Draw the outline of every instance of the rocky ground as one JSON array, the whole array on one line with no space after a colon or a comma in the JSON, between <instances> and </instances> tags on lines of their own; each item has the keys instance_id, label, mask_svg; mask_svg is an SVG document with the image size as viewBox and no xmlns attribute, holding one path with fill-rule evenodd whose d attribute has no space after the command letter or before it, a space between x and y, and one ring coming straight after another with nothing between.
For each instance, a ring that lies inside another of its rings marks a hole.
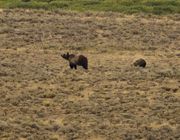
<instances>
[{"instance_id":1,"label":"rocky ground","mask_svg":"<svg viewBox=\"0 0 180 140\"><path fill-rule=\"evenodd\" d=\"M54 140L72 140L76 139L83 140L134 140L138 139L149 140L176 140L180 138L180 47L180 15L175 15L161 16L137 14L138 15L126 15L114 13L82 13L59 11L51 12L40 10L26 10L17 9L13 10L0 10L0 139L21 140L32 140L36 139L41 140L47 139ZM61 58L60 54L68 52L82 54L88 57L89 61L89 69L85 70L79 66L77 70L71 70L68 65L68 62ZM137 58L144 58L147 62L147 68L142 68L134 67L132 64Z\"/></svg>"}]
</instances>

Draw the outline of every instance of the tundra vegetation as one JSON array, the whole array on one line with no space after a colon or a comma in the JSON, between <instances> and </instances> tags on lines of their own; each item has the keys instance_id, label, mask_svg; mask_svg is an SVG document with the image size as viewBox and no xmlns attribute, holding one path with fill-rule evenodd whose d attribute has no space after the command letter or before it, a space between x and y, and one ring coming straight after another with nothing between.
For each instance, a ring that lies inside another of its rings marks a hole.
<instances>
[{"instance_id":1,"label":"tundra vegetation","mask_svg":"<svg viewBox=\"0 0 180 140\"><path fill-rule=\"evenodd\" d=\"M71 140L110 140L108 139L119 140L160 139L164 140L171 139L175 140L179 139L180 122L179 124L180 101L180 27L180 16L178 11L179 1L152 0L151 3L161 3L157 7L166 7L151 12L154 13L162 13L162 15L148 14L144 14L140 8L135 12L142 12L139 14L123 14L130 13L123 9L124 13L103 11L119 11L117 6L111 2L136 2L134 1L117 1L107 0L97 1L93 4L89 1L76 0L52 1L45 2L39 1L23 2L16 0L0 0L0 6L5 8L0 10L0 139L3 140ZM82 54L88 58L88 71L79 66L77 70L72 70L67 66L67 62L59 55L68 52L75 54ZM68 10L45 10L48 6L58 2L65 4L63 8ZM145 68L136 67L132 64L141 57L148 62ZM134 6L138 5L143 6L141 3L151 2L149 0L138 0ZM87 12L91 7L100 12ZM123 8L133 7L132 4ZM172 2L176 4L166 4ZM169 12L169 8L174 10ZM72 9L78 11L68 11Z\"/></svg>"}]
</instances>

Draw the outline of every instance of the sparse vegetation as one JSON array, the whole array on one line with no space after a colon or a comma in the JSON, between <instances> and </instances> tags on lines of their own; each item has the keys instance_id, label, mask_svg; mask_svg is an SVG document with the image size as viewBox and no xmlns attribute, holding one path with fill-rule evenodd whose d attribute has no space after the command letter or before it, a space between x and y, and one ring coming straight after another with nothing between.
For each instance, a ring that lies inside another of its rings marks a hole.
<instances>
[{"instance_id":1,"label":"sparse vegetation","mask_svg":"<svg viewBox=\"0 0 180 140\"><path fill-rule=\"evenodd\" d=\"M38 8L45 9L53 10L56 9L64 9L68 10L85 11L89 10L92 11L110 11L126 13L137 13L141 12L146 13L163 14L180 13L180 1L178 0L31 0L26 2L22 0L0 0L0 7L3 8L29 8L40 9Z\"/></svg>"},{"instance_id":2,"label":"sparse vegetation","mask_svg":"<svg viewBox=\"0 0 180 140\"><path fill-rule=\"evenodd\" d=\"M179 16L173 15L145 15L143 14L127 15L109 12L93 13L89 12L81 13L77 12L16 9L7 9L0 12L0 139L9 140L21 140L25 139L30 140L72 140L76 139L83 140L141 140L159 139L164 140L171 139L175 140L179 138L179 126L180 84L180 70L179 29L180 25ZM82 54L88 57L89 63L89 68L85 71L81 66L76 70L71 70L61 56L65 52L69 52L75 54ZM133 66L133 62L140 58L144 58L147 62L147 66L143 68Z\"/></svg>"}]
</instances>

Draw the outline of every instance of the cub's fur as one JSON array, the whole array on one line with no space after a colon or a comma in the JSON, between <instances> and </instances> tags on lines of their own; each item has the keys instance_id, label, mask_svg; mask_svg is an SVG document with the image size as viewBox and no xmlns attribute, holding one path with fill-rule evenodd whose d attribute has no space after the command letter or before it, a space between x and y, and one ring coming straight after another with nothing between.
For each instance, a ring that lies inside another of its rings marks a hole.
<instances>
[{"instance_id":1,"label":"cub's fur","mask_svg":"<svg viewBox=\"0 0 180 140\"><path fill-rule=\"evenodd\" d=\"M143 67L143 69L146 65L146 61L143 59L141 58L139 59L134 62L134 66L136 66Z\"/></svg>"},{"instance_id":2,"label":"cub's fur","mask_svg":"<svg viewBox=\"0 0 180 140\"><path fill-rule=\"evenodd\" d=\"M71 69L74 69L72 68L77 69L77 65L81 66L85 69L88 69L88 61L87 57L86 57L82 55L76 55L67 53L67 54L60 55L63 56L61 57L69 61L69 65Z\"/></svg>"}]
</instances>

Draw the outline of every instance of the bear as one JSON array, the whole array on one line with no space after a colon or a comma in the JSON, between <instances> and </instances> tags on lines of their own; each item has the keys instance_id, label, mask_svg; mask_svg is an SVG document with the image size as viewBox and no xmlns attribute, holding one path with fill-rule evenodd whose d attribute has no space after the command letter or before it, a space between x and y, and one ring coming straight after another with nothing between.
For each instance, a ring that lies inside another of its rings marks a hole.
<instances>
[{"instance_id":1,"label":"bear","mask_svg":"<svg viewBox=\"0 0 180 140\"><path fill-rule=\"evenodd\" d=\"M74 69L72 68L77 69L77 65L81 66L85 69L88 69L88 61L87 57L86 57L83 55L82 55L69 54L69 53L68 51L67 54L62 54L61 57L69 61L69 65L71 69Z\"/></svg>"},{"instance_id":2,"label":"bear","mask_svg":"<svg viewBox=\"0 0 180 140\"><path fill-rule=\"evenodd\" d=\"M143 69L146 65L146 61L143 59L141 58L137 60L133 63L135 67L136 66L143 67Z\"/></svg>"}]
</instances>

